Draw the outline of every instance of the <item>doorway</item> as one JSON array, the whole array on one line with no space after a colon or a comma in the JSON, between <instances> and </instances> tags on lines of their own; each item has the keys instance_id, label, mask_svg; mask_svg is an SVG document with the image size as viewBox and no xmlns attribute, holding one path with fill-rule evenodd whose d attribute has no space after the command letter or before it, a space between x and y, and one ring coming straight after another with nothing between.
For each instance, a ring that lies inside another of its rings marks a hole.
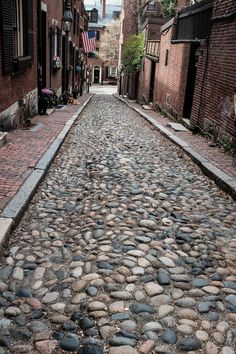
<instances>
[{"instance_id":1,"label":"doorway","mask_svg":"<svg viewBox=\"0 0 236 354\"><path fill-rule=\"evenodd\" d=\"M153 102L154 95L155 79L156 66L156 62L152 60L151 63L150 81L150 85L149 98L149 102Z\"/></svg>"},{"instance_id":2,"label":"doorway","mask_svg":"<svg viewBox=\"0 0 236 354\"><path fill-rule=\"evenodd\" d=\"M47 31L47 12L43 11L44 10L39 9L40 16L40 20L38 28L38 61L39 65L38 74L38 85L39 89L41 89L47 87L46 76L47 78L47 69L46 65L47 63L46 56L47 40L46 35Z\"/></svg>"},{"instance_id":3,"label":"doorway","mask_svg":"<svg viewBox=\"0 0 236 354\"><path fill-rule=\"evenodd\" d=\"M199 43L191 43L190 54L188 72L187 80L185 97L183 114L183 118L185 118L190 119L191 115L193 102L195 87L196 78L197 70L197 59L196 52L199 47Z\"/></svg>"},{"instance_id":4,"label":"doorway","mask_svg":"<svg viewBox=\"0 0 236 354\"><path fill-rule=\"evenodd\" d=\"M95 84L98 83L96 84L100 83L101 68L99 66L95 66L93 71L94 77L93 81Z\"/></svg>"}]
</instances>

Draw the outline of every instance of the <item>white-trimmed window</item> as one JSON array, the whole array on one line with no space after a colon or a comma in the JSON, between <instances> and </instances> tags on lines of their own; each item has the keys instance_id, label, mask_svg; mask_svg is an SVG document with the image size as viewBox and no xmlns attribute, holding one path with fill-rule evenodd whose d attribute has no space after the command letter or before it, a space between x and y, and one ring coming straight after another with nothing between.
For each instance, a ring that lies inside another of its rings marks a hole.
<instances>
[{"instance_id":1,"label":"white-trimmed window","mask_svg":"<svg viewBox=\"0 0 236 354\"><path fill-rule=\"evenodd\" d=\"M15 11L13 11L13 46L14 54L13 52L14 57L19 57L24 55L24 26L23 5L23 0L14 0L14 3Z\"/></svg>"},{"instance_id":2,"label":"white-trimmed window","mask_svg":"<svg viewBox=\"0 0 236 354\"><path fill-rule=\"evenodd\" d=\"M34 27L34 0L2 0L0 3L0 16L2 44L2 57L3 73L7 74L11 72L17 72L22 70L31 65L34 60L34 35L36 30Z\"/></svg>"},{"instance_id":3,"label":"white-trimmed window","mask_svg":"<svg viewBox=\"0 0 236 354\"><path fill-rule=\"evenodd\" d=\"M53 26L52 29L52 53L53 57L57 57L59 55L58 48L58 37L59 33L58 32L58 28Z\"/></svg>"},{"instance_id":4,"label":"white-trimmed window","mask_svg":"<svg viewBox=\"0 0 236 354\"><path fill-rule=\"evenodd\" d=\"M155 11L155 9L156 1L154 0L155 1L151 1L148 3L147 10L148 11Z\"/></svg>"},{"instance_id":5,"label":"white-trimmed window","mask_svg":"<svg viewBox=\"0 0 236 354\"><path fill-rule=\"evenodd\" d=\"M109 67L108 70L108 75L109 77L113 77L113 78L117 77L117 68L115 67Z\"/></svg>"}]
</instances>

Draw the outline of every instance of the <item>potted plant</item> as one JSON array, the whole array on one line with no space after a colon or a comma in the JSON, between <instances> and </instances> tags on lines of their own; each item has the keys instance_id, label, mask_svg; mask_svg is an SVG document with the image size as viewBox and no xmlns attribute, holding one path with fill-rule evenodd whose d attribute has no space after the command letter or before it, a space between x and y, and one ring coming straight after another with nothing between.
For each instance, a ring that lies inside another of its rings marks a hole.
<instances>
[{"instance_id":1,"label":"potted plant","mask_svg":"<svg viewBox=\"0 0 236 354\"><path fill-rule=\"evenodd\" d=\"M71 65L70 64L67 68L67 71L72 71L73 70L73 66Z\"/></svg>"},{"instance_id":2,"label":"potted plant","mask_svg":"<svg viewBox=\"0 0 236 354\"><path fill-rule=\"evenodd\" d=\"M79 90L75 88L75 89L72 90L72 95L74 99L78 99L77 98L79 94Z\"/></svg>"},{"instance_id":3,"label":"potted plant","mask_svg":"<svg viewBox=\"0 0 236 354\"><path fill-rule=\"evenodd\" d=\"M64 105L65 103L65 105L69 103L68 102L71 96L69 91L64 91L62 95L62 100Z\"/></svg>"},{"instance_id":4,"label":"potted plant","mask_svg":"<svg viewBox=\"0 0 236 354\"><path fill-rule=\"evenodd\" d=\"M62 65L60 57L54 57L53 60L53 70L56 71L57 71L62 68Z\"/></svg>"}]
</instances>

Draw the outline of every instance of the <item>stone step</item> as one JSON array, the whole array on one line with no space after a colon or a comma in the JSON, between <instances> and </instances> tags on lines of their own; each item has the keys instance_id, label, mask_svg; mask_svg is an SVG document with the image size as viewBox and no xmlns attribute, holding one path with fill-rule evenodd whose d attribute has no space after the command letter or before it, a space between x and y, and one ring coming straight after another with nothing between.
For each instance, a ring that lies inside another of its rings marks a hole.
<instances>
[{"instance_id":1,"label":"stone step","mask_svg":"<svg viewBox=\"0 0 236 354\"><path fill-rule=\"evenodd\" d=\"M48 108L46 112L46 115L50 115L55 112L55 107L51 107L53 108Z\"/></svg>"},{"instance_id":2,"label":"stone step","mask_svg":"<svg viewBox=\"0 0 236 354\"><path fill-rule=\"evenodd\" d=\"M1 147L7 143L7 139L6 136L7 138L7 133L0 132L0 147Z\"/></svg>"}]
</instances>

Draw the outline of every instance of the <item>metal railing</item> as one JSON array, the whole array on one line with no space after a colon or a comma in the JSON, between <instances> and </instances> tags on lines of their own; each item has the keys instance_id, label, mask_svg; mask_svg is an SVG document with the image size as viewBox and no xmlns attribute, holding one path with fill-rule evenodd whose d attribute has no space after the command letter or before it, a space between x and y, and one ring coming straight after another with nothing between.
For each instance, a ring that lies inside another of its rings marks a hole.
<instances>
[{"instance_id":1,"label":"metal railing","mask_svg":"<svg viewBox=\"0 0 236 354\"><path fill-rule=\"evenodd\" d=\"M146 52L146 56L149 56L157 59L158 58L159 58L160 45L160 41L158 40L149 40L147 41Z\"/></svg>"}]
</instances>

